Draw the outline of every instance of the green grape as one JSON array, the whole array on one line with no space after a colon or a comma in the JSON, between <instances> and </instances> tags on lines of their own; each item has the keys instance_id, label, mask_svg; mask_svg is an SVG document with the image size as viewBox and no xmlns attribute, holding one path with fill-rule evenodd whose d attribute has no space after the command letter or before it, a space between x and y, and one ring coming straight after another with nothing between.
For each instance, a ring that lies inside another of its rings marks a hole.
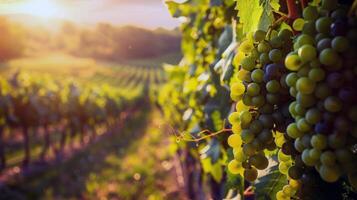
<instances>
[{"instance_id":1,"label":"green grape","mask_svg":"<svg viewBox=\"0 0 357 200\"><path fill-rule=\"evenodd\" d=\"M303 11L303 16L305 20L312 21L317 19L319 15L317 8L313 6L307 6Z\"/></svg>"},{"instance_id":2,"label":"green grape","mask_svg":"<svg viewBox=\"0 0 357 200\"><path fill-rule=\"evenodd\" d=\"M282 38L281 38L277 36L273 37L272 38L269 43L270 43L271 47L274 48L280 48L282 46L283 42Z\"/></svg>"},{"instance_id":3,"label":"green grape","mask_svg":"<svg viewBox=\"0 0 357 200\"><path fill-rule=\"evenodd\" d=\"M321 66L321 64L318 58L316 58L310 62L310 66L314 68L317 68Z\"/></svg>"},{"instance_id":4,"label":"green grape","mask_svg":"<svg viewBox=\"0 0 357 200\"><path fill-rule=\"evenodd\" d=\"M287 29L283 29L279 31L278 36L280 38L281 38L286 41L291 39L293 35L291 31Z\"/></svg>"},{"instance_id":5,"label":"green grape","mask_svg":"<svg viewBox=\"0 0 357 200\"><path fill-rule=\"evenodd\" d=\"M239 51L240 50L245 53L250 53L254 48L252 41L248 40L244 40L246 41L243 41L239 47Z\"/></svg>"},{"instance_id":6,"label":"green grape","mask_svg":"<svg viewBox=\"0 0 357 200\"><path fill-rule=\"evenodd\" d=\"M311 125L307 122L305 118L302 118L298 120L297 123L297 128L302 132L307 132L311 130Z\"/></svg>"},{"instance_id":7,"label":"green grape","mask_svg":"<svg viewBox=\"0 0 357 200\"><path fill-rule=\"evenodd\" d=\"M253 70L251 74L251 78L254 82L259 83L263 82L264 78L264 71L261 69L257 69Z\"/></svg>"},{"instance_id":8,"label":"green grape","mask_svg":"<svg viewBox=\"0 0 357 200\"><path fill-rule=\"evenodd\" d=\"M328 146L331 148L336 149L344 147L346 144L346 138L345 134L341 134L335 133L334 134L330 134L328 137Z\"/></svg>"},{"instance_id":9,"label":"green grape","mask_svg":"<svg viewBox=\"0 0 357 200\"><path fill-rule=\"evenodd\" d=\"M321 120L321 114L319 110L315 108L313 108L309 109L306 113L305 118L307 122L313 125L317 123Z\"/></svg>"},{"instance_id":10,"label":"green grape","mask_svg":"<svg viewBox=\"0 0 357 200\"><path fill-rule=\"evenodd\" d=\"M325 135L320 134L316 134L311 137L311 145L314 149L315 148L319 150L322 150L326 148L327 146L327 139Z\"/></svg>"},{"instance_id":11,"label":"green grape","mask_svg":"<svg viewBox=\"0 0 357 200\"><path fill-rule=\"evenodd\" d=\"M317 161L319 160L322 153L321 150L314 148L313 148L309 151L309 155L312 160Z\"/></svg>"},{"instance_id":12,"label":"green grape","mask_svg":"<svg viewBox=\"0 0 357 200\"><path fill-rule=\"evenodd\" d=\"M240 147L242 144L242 140L240 136L241 135L235 134L231 134L228 138L227 142L229 146L233 148L238 147Z\"/></svg>"},{"instance_id":13,"label":"green grape","mask_svg":"<svg viewBox=\"0 0 357 200\"><path fill-rule=\"evenodd\" d=\"M302 137L301 138L301 142L304 147L305 148L309 148L310 150L311 146L311 139L312 135L308 134L306 134Z\"/></svg>"},{"instance_id":14,"label":"green grape","mask_svg":"<svg viewBox=\"0 0 357 200\"><path fill-rule=\"evenodd\" d=\"M308 74L308 78L313 81L317 82L322 81L325 77L325 71L323 69L319 68L314 68L310 70Z\"/></svg>"},{"instance_id":15,"label":"green grape","mask_svg":"<svg viewBox=\"0 0 357 200\"><path fill-rule=\"evenodd\" d=\"M243 170L241 163L237 162L239 161L233 160L229 162L227 167L228 167L229 172L233 174L239 174L244 171Z\"/></svg>"},{"instance_id":16,"label":"green grape","mask_svg":"<svg viewBox=\"0 0 357 200\"><path fill-rule=\"evenodd\" d=\"M247 181L252 182L256 180L257 179L258 173L256 169L255 168L251 168L249 169L245 169L244 172L244 177Z\"/></svg>"},{"instance_id":17,"label":"green grape","mask_svg":"<svg viewBox=\"0 0 357 200\"><path fill-rule=\"evenodd\" d=\"M299 167L295 166L291 166L288 171L288 173L289 177L295 180L299 180L302 176L303 174L303 170Z\"/></svg>"},{"instance_id":18,"label":"green grape","mask_svg":"<svg viewBox=\"0 0 357 200\"><path fill-rule=\"evenodd\" d=\"M316 59L317 53L317 52L315 48L314 46L313 48L313 46L309 44L304 44L306 45L301 46L298 51L298 55L299 55L302 61L303 62L307 62L312 61L315 57Z\"/></svg>"},{"instance_id":19,"label":"green grape","mask_svg":"<svg viewBox=\"0 0 357 200\"><path fill-rule=\"evenodd\" d=\"M298 103L295 104L295 109L294 107L296 114L301 116L305 115L306 111L306 109Z\"/></svg>"},{"instance_id":20,"label":"green grape","mask_svg":"<svg viewBox=\"0 0 357 200\"><path fill-rule=\"evenodd\" d=\"M305 94L301 94L299 91L296 96L297 102L302 106L306 108L310 107L315 104L316 100L314 96L312 95Z\"/></svg>"},{"instance_id":21,"label":"green grape","mask_svg":"<svg viewBox=\"0 0 357 200\"><path fill-rule=\"evenodd\" d=\"M239 118L240 114L238 112L234 112L230 114L228 118L228 121L232 124L239 123L240 121L240 116Z\"/></svg>"},{"instance_id":22,"label":"green grape","mask_svg":"<svg viewBox=\"0 0 357 200\"><path fill-rule=\"evenodd\" d=\"M281 149L278 151L278 160L281 162L287 162L291 160L291 157L290 156L283 153Z\"/></svg>"},{"instance_id":23,"label":"green grape","mask_svg":"<svg viewBox=\"0 0 357 200\"><path fill-rule=\"evenodd\" d=\"M315 82L310 79L306 77L301 77L303 78L299 78L296 83L296 87L299 92L303 94L310 94L314 92L315 86Z\"/></svg>"},{"instance_id":24,"label":"green grape","mask_svg":"<svg viewBox=\"0 0 357 200\"><path fill-rule=\"evenodd\" d=\"M298 71L297 74L299 77L307 77L310 70L311 69L309 65L307 63L303 65L302 66Z\"/></svg>"},{"instance_id":25,"label":"green grape","mask_svg":"<svg viewBox=\"0 0 357 200\"><path fill-rule=\"evenodd\" d=\"M265 104L265 100L264 96L260 95L253 97L252 100L252 104L255 106L259 107L264 105Z\"/></svg>"},{"instance_id":26,"label":"green grape","mask_svg":"<svg viewBox=\"0 0 357 200\"><path fill-rule=\"evenodd\" d=\"M256 134L260 133L263 129L263 124L258 120L254 120L250 125L249 129L250 129L252 133Z\"/></svg>"},{"instance_id":27,"label":"green grape","mask_svg":"<svg viewBox=\"0 0 357 200\"><path fill-rule=\"evenodd\" d=\"M257 154L258 155L253 155L255 156L250 157L249 162L256 168L260 170L266 169L268 166L269 162L267 158L263 155Z\"/></svg>"},{"instance_id":28,"label":"green grape","mask_svg":"<svg viewBox=\"0 0 357 200\"><path fill-rule=\"evenodd\" d=\"M301 153L305 148L302 143L300 138L297 138L294 142L294 147L297 151Z\"/></svg>"},{"instance_id":29,"label":"green grape","mask_svg":"<svg viewBox=\"0 0 357 200\"><path fill-rule=\"evenodd\" d=\"M317 19L315 23L316 29L319 33L324 33L328 34L330 30L330 27L332 23L332 19L328 17L322 17L318 19Z\"/></svg>"},{"instance_id":30,"label":"green grape","mask_svg":"<svg viewBox=\"0 0 357 200\"><path fill-rule=\"evenodd\" d=\"M254 139L252 143L251 143L256 150L259 151L263 149L264 149L264 147L262 143L262 142L257 139Z\"/></svg>"},{"instance_id":31,"label":"green grape","mask_svg":"<svg viewBox=\"0 0 357 200\"><path fill-rule=\"evenodd\" d=\"M354 158L354 156L352 152L348 149L344 148L339 148L341 149L337 149L335 152L337 160L341 163L347 163L351 162Z\"/></svg>"},{"instance_id":32,"label":"green grape","mask_svg":"<svg viewBox=\"0 0 357 200\"><path fill-rule=\"evenodd\" d=\"M243 145L243 150L244 154L248 156L252 156L256 153L256 149L254 147L251 143L248 143Z\"/></svg>"},{"instance_id":33,"label":"green grape","mask_svg":"<svg viewBox=\"0 0 357 200\"><path fill-rule=\"evenodd\" d=\"M329 11L333 10L337 7L338 1L336 0L322 0L322 4L321 5L322 9Z\"/></svg>"},{"instance_id":34,"label":"green grape","mask_svg":"<svg viewBox=\"0 0 357 200\"><path fill-rule=\"evenodd\" d=\"M255 62L254 58L247 56L249 57L245 57L241 62L241 65L244 70L251 71L255 68Z\"/></svg>"},{"instance_id":35,"label":"green grape","mask_svg":"<svg viewBox=\"0 0 357 200\"><path fill-rule=\"evenodd\" d=\"M334 166L336 163L336 155L331 151L326 151L322 153L320 159L320 160L323 165L330 166Z\"/></svg>"},{"instance_id":36,"label":"green grape","mask_svg":"<svg viewBox=\"0 0 357 200\"><path fill-rule=\"evenodd\" d=\"M291 87L289 90L289 92L292 97L296 97L296 96L298 92L295 87Z\"/></svg>"},{"instance_id":37,"label":"green grape","mask_svg":"<svg viewBox=\"0 0 357 200\"><path fill-rule=\"evenodd\" d=\"M297 31L301 31L302 30L305 23L305 20L301 18L298 18L294 20L293 25L293 29Z\"/></svg>"},{"instance_id":38,"label":"green grape","mask_svg":"<svg viewBox=\"0 0 357 200\"><path fill-rule=\"evenodd\" d=\"M336 97L332 96L328 97L327 97L324 102L324 107L327 111L332 112L339 112L342 108L342 103L340 99Z\"/></svg>"},{"instance_id":39,"label":"green grape","mask_svg":"<svg viewBox=\"0 0 357 200\"><path fill-rule=\"evenodd\" d=\"M334 38L331 43L332 49L338 52L343 52L347 50L349 46L349 42L347 38L340 36L338 36Z\"/></svg>"},{"instance_id":40,"label":"green grape","mask_svg":"<svg viewBox=\"0 0 357 200\"><path fill-rule=\"evenodd\" d=\"M242 111L240 114L240 119L241 123L248 124L251 122L252 118L252 116L250 112L248 111Z\"/></svg>"},{"instance_id":41,"label":"green grape","mask_svg":"<svg viewBox=\"0 0 357 200\"><path fill-rule=\"evenodd\" d=\"M295 139L299 137L303 136L303 132L300 131L297 127L296 123L292 123L288 125L287 129L287 133L291 138Z\"/></svg>"},{"instance_id":42,"label":"green grape","mask_svg":"<svg viewBox=\"0 0 357 200\"><path fill-rule=\"evenodd\" d=\"M280 88L280 86L279 82L275 80L273 80L269 81L266 85L266 88L268 92L272 93L276 93L279 92Z\"/></svg>"},{"instance_id":43,"label":"green grape","mask_svg":"<svg viewBox=\"0 0 357 200\"><path fill-rule=\"evenodd\" d=\"M241 133L241 139L242 139L244 143L250 143L254 140L255 136L249 129L243 129Z\"/></svg>"},{"instance_id":44,"label":"green grape","mask_svg":"<svg viewBox=\"0 0 357 200\"><path fill-rule=\"evenodd\" d=\"M286 68L292 71L296 71L299 70L302 64L302 61L298 55L292 54L293 55L288 55L285 59L285 64Z\"/></svg>"},{"instance_id":45,"label":"green grape","mask_svg":"<svg viewBox=\"0 0 357 200\"><path fill-rule=\"evenodd\" d=\"M316 34L316 30L314 21L308 21L307 23L306 21L303 27L302 32L303 34L307 34L312 36Z\"/></svg>"},{"instance_id":46,"label":"green grape","mask_svg":"<svg viewBox=\"0 0 357 200\"><path fill-rule=\"evenodd\" d=\"M315 96L319 98L320 99L324 99L331 95L332 91L331 90L328 86L328 85L324 83L321 83L317 85L315 91Z\"/></svg>"},{"instance_id":47,"label":"green grape","mask_svg":"<svg viewBox=\"0 0 357 200\"><path fill-rule=\"evenodd\" d=\"M266 33L266 32L261 30L257 30L254 34L254 36L253 36L255 41L258 42L263 41L265 39Z\"/></svg>"},{"instance_id":48,"label":"green grape","mask_svg":"<svg viewBox=\"0 0 357 200\"><path fill-rule=\"evenodd\" d=\"M241 163L242 162L246 160L246 157L244 153L243 153L241 148L233 148L233 153L235 160Z\"/></svg>"},{"instance_id":49,"label":"green grape","mask_svg":"<svg viewBox=\"0 0 357 200\"><path fill-rule=\"evenodd\" d=\"M273 140L273 136L270 130L266 129L265 129L258 135L258 139L262 142L265 143L268 143L272 141Z\"/></svg>"},{"instance_id":50,"label":"green grape","mask_svg":"<svg viewBox=\"0 0 357 200\"><path fill-rule=\"evenodd\" d=\"M297 38L296 43L298 44L298 48L299 48L304 45L314 45L315 42L313 38L309 35L305 34L302 34Z\"/></svg>"},{"instance_id":51,"label":"green grape","mask_svg":"<svg viewBox=\"0 0 357 200\"><path fill-rule=\"evenodd\" d=\"M298 77L297 73L293 72L289 73L286 77L285 81L288 86L291 87L295 87L297 81L299 77Z\"/></svg>"},{"instance_id":52,"label":"green grape","mask_svg":"<svg viewBox=\"0 0 357 200\"><path fill-rule=\"evenodd\" d=\"M297 114L295 108L297 104L297 103L298 102L294 101L290 103L289 107L289 111L291 115L296 116Z\"/></svg>"},{"instance_id":53,"label":"green grape","mask_svg":"<svg viewBox=\"0 0 357 200\"><path fill-rule=\"evenodd\" d=\"M340 175L340 173L339 169L335 167L331 167L323 165L320 168L319 172L322 179L327 182L335 182L339 179Z\"/></svg>"},{"instance_id":54,"label":"green grape","mask_svg":"<svg viewBox=\"0 0 357 200\"><path fill-rule=\"evenodd\" d=\"M302 153L302 161L303 161L305 165L309 166L313 166L318 162L317 160L313 160L310 155L310 151L309 149L305 149Z\"/></svg>"},{"instance_id":55,"label":"green grape","mask_svg":"<svg viewBox=\"0 0 357 200\"><path fill-rule=\"evenodd\" d=\"M249 106L253 105L252 101L252 97L248 96L250 95L244 94L242 100L245 105Z\"/></svg>"},{"instance_id":56,"label":"green grape","mask_svg":"<svg viewBox=\"0 0 357 200\"><path fill-rule=\"evenodd\" d=\"M317 35L316 33L315 40L317 43L323 39L329 38L329 34L323 33L318 33Z\"/></svg>"},{"instance_id":57,"label":"green grape","mask_svg":"<svg viewBox=\"0 0 357 200\"><path fill-rule=\"evenodd\" d=\"M258 120L262 123L264 128L270 129L273 128L274 124L274 123L273 119L271 115L270 115L263 114L259 116Z\"/></svg>"},{"instance_id":58,"label":"green grape","mask_svg":"<svg viewBox=\"0 0 357 200\"><path fill-rule=\"evenodd\" d=\"M266 53L270 51L271 47L270 46L267 42L263 41L259 43L257 48L258 50L258 52L262 53Z\"/></svg>"},{"instance_id":59,"label":"green grape","mask_svg":"<svg viewBox=\"0 0 357 200\"><path fill-rule=\"evenodd\" d=\"M284 191L278 191L276 194L276 199L279 200L286 200L290 199L290 197L284 193L282 192Z\"/></svg>"},{"instance_id":60,"label":"green grape","mask_svg":"<svg viewBox=\"0 0 357 200\"><path fill-rule=\"evenodd\" d=\"M259 58L261 64L264 65L269 63L270 61L268 53L261 53L260 57Z\"/></svg>"},{"instance_id":61,"label":"green grape","mask_svg":"<svg viewBox=\"0 0 357 200\"><path fill-rule=\"evenodd\" d=\"M278 167L280 172L283 174L287 175L288 173L288 171L290 167L289 163L284 162L280 162Z\"/></svg>"},{"instance_id":62,"label":"green grape","mask_svg":"<svg viewBox=\"0 0 357 200\"><path fill-rule=\"evenodd\" d=\"M235 82L237 83L233 83L231 87L231 93L238 95L242 95L245 91L245 87L243 83L241 82Z\"/></svg>"},{"instance_id":63,"label":"green grape","mask_svg":"<svg viewBox=\"0 0 357 200\"><path fill-rule=\"evenodd\" d=\"M250 96L257 96L260 92L260 88L259 84L252 82L254 83L250 83L247 87L247 94Z\"/></svg>"},{"instance_id":64,"label":"green grape","mask_svg":"<svg viewBox=\"0 0 357 200\"><path fill-rule=\"evenodd\" d=\"M270 50L269 54L269 58L271 61L276 63L280 61L280 59L281 61L283 56L281 51L277 49L273 49L271 50Z\"/></svg>"},{"instance_id":65,"label":"green grape","mask_svg":"<svg viewBox=\"0 0 357 200\"><path fill-rule=\"evenodd\" d=\"M340 59L338 55L333 49L329 48L325 49L320 53L319 58L320 62L325 65L328 66L332 66L337 64L339 60Z\"/></svg>"}]
</instances>

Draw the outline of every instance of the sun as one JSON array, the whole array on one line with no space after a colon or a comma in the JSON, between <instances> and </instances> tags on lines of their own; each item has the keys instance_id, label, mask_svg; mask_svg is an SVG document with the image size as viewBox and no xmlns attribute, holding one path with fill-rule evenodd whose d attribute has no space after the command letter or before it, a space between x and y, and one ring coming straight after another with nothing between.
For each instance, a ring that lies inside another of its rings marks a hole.
<instances>
[{"instance_id":1,"label":"sun","mask_svg":"<svg viewBox=\"0 0 357 200\"><path fill-rule=\"evenodd\" d=\"M59 5L53 0L29 0L31 1L24 2L18 9L18 11L32 15L37 16L44 18L50 18L55 17L61 14Z\"/></svg>"}]
</instances>

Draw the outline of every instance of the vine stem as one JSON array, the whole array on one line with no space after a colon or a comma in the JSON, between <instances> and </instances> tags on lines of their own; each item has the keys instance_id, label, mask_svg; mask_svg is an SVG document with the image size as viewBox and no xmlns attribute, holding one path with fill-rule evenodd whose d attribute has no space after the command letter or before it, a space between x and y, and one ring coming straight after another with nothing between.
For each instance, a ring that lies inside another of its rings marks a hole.
<instances>
[{"instance_id":1,"label":"vine stem","mask_svg":"<svg viewBox=\"0 0 357 200\"><path fill-rule=\"evenodd\" d=\"M201 138L187 139L183 138L182 133L179 137L179 139L181 139L188 142L198 142L206 139L223 133L230 132L233 130L231 129L222 129L222 130L215 132L213 132L213 133L208 130L204 130L198 133L199 134L208 133L210 134L200 137ZM193 137L192 134L191 136Z\"/></svg>"},{"instance_id":2,"label":"vine stem","mask_svg":"<svg viewBox=\"0 0 357 200\"><path fill-rule=\"evenodd\" d=\"M286 0L288 11L288 18L293 20L299 17L298 12L297 6L296 5L295 0Z\"/></svg>"}]
</instances>

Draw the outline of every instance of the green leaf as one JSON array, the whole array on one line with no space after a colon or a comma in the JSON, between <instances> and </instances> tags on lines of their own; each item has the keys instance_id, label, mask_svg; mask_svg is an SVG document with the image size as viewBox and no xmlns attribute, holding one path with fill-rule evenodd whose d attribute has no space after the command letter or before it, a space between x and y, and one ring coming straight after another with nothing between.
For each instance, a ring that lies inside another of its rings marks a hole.
<instances>
[{"instance_id":1,"label":"green leaf","mask_svg":"<svg viewBox=\"0 0 357 200\"><path fill-rule=\"evenodd\" d=\"M275 11L279 11L280 7L279 0L270 0L270 3L269 3L273 10Z\"/></svg>"},{"instance_id":2,"label":"green leaf","mask_svg":"<svg viewBox=\"0 0 357 200\"><path fill-rule=\"evenodd\" d=\"M279 191L288 183L286 175L280 173L278 169L278 165L273 165L269 170L266 175L263 176L257 179L256 183L254 184L255 188L255 192L256 198L258 200L265 200L267 199L276 200L276 193Z\"/></svg>"},{"instance_id":3,"label":"green leaf","mask_svg":"<svg viewBox=\"0 0 357 200\"><path fill-rule=\"evenodd\" d=\"M260 20L261 17L263 13L263 7L260 5L259 0L237 0L237 5L236 9L238 10L238 14L240 23L242 23L243 27L243 33L247 33L255 31L258 27Z\"/></svg>"},{"instance_id":4,"label":"green leaf","mask_svg":"<svg viewBox=\"0 0 357 200\"><path fill-rule=\"evenodd\" d=\"M220 162L216 162L218 163L213 164L211 170L211 174L214 180L218 183L220 182L223 176L223 171L222 166Z\"/></svg>"}]
</instances>

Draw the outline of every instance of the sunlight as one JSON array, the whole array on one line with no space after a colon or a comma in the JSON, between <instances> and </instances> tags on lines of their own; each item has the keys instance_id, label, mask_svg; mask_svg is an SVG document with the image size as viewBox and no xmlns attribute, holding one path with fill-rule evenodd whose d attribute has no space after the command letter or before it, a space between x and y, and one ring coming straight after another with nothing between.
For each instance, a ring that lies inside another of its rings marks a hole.
<instances>
[{"instance_id":1,"label":"sunlight","mask_svg":"<svg viewBox=\"0 0 357 200\"><path fill-rule=\"evenodd\" d=\"M59 5L52 0L30 0L30 1L23 3L20 7L19 5L18 11L36 16L38 16L44 18L50 18L58 16L60 13L60 9Z\"/></svg>"}]
</instances>

